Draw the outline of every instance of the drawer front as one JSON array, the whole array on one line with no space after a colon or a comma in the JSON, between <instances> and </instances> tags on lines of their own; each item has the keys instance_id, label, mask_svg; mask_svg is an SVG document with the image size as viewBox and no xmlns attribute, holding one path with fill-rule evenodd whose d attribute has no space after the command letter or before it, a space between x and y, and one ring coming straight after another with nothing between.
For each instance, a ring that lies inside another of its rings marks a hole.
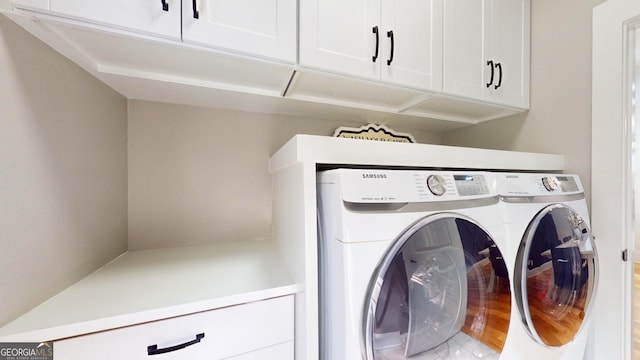
<instances>
[{"instance_id":1,"label":"drawer front","mask_svg":"<svg viewBox=\"0 0 640 360\"><path fill-rule=\"evenodd\" d=\"M294 360L294 342L290 341L285 343L280 344L263 349L258 350L248 353L236 356L226 359L227 360Z\"/></svg>"},{"instance_id":2,"label":"drawer front","mask_svg":"<svg viewBox=\"0 0 640 360\"><path fill-rule=\"evenodd\" d=\"M117 359L140 360L223 359L252 360L251 353L258 353L260 359L272 359L267 355L273 353L275 357L286 346L276 346L293 341L293 295L277 298L158 321L57 341L54 347L54 356L59 359L72 360L110 360ZM165 349L191 342L196 342L179 350L153 355L148 355L148 346L157 345L157 349ZM199 333L205 336L198 342L194 341Z\"/></svg>"}]
</instances>

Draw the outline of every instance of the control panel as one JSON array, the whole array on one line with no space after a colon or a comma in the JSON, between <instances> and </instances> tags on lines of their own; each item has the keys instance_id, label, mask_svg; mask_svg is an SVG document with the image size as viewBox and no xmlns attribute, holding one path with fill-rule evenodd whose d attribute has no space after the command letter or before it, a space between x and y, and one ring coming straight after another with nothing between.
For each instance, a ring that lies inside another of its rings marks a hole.
<instances>
[{"instance_id":1,"label":"control panel","mask_svg":"<svg viewBox=\"0 0 640 360\"><path fill-rule=\"evenodd\" d=\"M583 189L581 184L577 175L539 174L519 174L501 173L497 175L498 191L499 195L508 196L535 196L558 195L568 195L582 193Z\"/></svg>"},{"instance_id":2,"label":"control panel","mask_svg":"<svg viewBox=\"0 0 640 360\"><path fill-rule=\"evenodd\" d=\"M541 180L546 190L550 192L563 192L563 193L580 191L579 190L575 177L571 176L544 176Z\"/></svg>"},{"instance_id":3,"label":"control panel","mask_svg":"<svg viewBox=\"0 0 640 360\"><path fill-rule=\"evenodd\" d=\"M335 181L340 183L344 201L358 203L425 202L462 200L497 196L497 192L490 186L493 182L492 174L479 172L432 171L412 170L388 170L338 169L327 171L319 176L319 181L324 182Z\"/></svg>"}]
</instances>

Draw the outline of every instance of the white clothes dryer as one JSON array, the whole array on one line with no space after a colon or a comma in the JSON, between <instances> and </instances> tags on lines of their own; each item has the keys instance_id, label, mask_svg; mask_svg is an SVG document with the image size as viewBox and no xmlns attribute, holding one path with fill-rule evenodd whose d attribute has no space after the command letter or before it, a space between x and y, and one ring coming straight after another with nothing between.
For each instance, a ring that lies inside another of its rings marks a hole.
<instances>
[{"instance_id":1,"label":"white clothes dryer","mask_svg":"<svg viewBox=\"0 0 640 360\"><path fill-rule=\"evenodd\" d=\"M512 271L514 302L512 318L522 321L513 321L508 336L509 340L504 349L504 357L510 359L584 359L591 319L592 300L596 284L597 261L592 236L589 229L589 216L582 185L578 175L518 173L496 173L497 192L500 196L500 206L505 226L506 250L504 258Z\"/></svg>"},{"instance_id":2,"label":"white clothes dryer","mask_svg":"<svg viewBox=\"0 0 640 360\"><path fill-rule=\"evenodd\" d=\"M505 244L492 173L474 172L368 169L335 169L318 173L320 333L320 358L324 360L471 359L498 359L505 344L512 304L507 268L502 255Z\"/></svg>"}]
</instances>

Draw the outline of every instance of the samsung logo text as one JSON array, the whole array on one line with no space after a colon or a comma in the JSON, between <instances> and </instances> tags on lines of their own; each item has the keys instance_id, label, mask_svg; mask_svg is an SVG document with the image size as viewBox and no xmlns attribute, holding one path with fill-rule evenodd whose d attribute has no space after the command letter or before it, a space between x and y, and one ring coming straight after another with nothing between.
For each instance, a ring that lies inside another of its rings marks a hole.
<instances>
[{"instance_id":1,"label":"samsung logo text","mask_svg":"<svg viewBox=\"0 0 640 360\"><path fill-rule=\"evenodd\" d=\"M387 177L387 175L386 174L376 173L363 173L362 176L363 179L386 179Z\"/></svg>"}]
</instances>

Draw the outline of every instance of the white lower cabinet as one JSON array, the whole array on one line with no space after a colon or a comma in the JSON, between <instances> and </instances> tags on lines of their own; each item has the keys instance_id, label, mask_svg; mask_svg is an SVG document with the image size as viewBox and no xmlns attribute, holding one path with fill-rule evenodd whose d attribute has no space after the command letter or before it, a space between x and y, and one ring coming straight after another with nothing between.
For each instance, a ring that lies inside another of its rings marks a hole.
<instances>
[{"instance_id":1,"label":"white lower cabinet","mask_svg":"<svg viewBox=\"0 0 640 360\"><path fill-rule=\"evenodd\" d=\"M140 359L203 360L227 359L240 360L294 360L293 346L294 330L293 295L281 297L223 308L91 334L54 342L54 354L56 358L67 360L106 360L121 359L136 360Z\"/></svg>"}]
</instances>

